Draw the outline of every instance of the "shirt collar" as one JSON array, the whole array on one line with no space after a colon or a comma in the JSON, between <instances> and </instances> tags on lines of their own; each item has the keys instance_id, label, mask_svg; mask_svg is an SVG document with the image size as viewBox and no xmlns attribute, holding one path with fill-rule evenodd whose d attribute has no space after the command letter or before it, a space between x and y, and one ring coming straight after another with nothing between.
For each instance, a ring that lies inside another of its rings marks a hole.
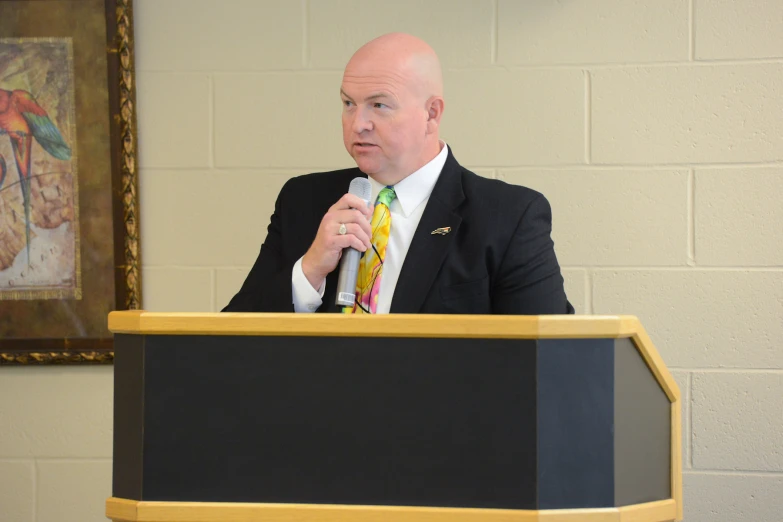
<instances>
[{"instance_id":1,"label":"shirt collar","mask_svg":"<svg viewBox=\"0 0 783 522\"><path fill-rule=\"evenodd\" d=\"M396 198L392 203L393 207L397 201L402 213L406 218L423 202L429 198L448 157L448 145L441 140L441 150L435 158L413 173L405 178L394 186ZM372 203L376 201L379 193L386 186L369 177L372 187Z\"/></svg>"}]
</instances>

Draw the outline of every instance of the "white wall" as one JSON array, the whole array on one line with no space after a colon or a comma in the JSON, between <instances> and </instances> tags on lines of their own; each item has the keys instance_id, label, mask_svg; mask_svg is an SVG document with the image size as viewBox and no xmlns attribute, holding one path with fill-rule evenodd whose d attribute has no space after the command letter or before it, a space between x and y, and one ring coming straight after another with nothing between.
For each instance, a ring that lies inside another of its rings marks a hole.
<instances>
[{"instance_id":1,"label":"white wall","mask_svg":"<svg viewBox=\"0 0 783 522\"><path fill-rule=\"evenodd\" d=\"M553 204L556 248L566 276L568 295L580 313L638 314L680 384L683 393L685 513L687 522L778 521L783 507L783 119L783 2L772 0L416 0L135 0L144 307L150 310L218 311L238 288L256 257L278 189L291 175L352 165L341 144L338 93L341 69L355 48L377 35L398 29L424 37L440 54L446 70L446 107L442 133L460 162L478 172L542 190ZM103 501L110 492L111 368L0 368L0 521L102 520Z\"/></svg>"}]
</instances>

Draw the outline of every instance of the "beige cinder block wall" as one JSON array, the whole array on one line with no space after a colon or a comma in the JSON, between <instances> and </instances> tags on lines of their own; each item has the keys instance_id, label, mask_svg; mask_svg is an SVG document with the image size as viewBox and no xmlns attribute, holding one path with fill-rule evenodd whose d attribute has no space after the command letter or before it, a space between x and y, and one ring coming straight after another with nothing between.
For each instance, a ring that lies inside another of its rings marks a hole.
<instances>
[{"instance_id":1,"label":"beige cinder block wall","mask_svg":"<svg viewBox=\"0 0 783 522\"><path fill-rule=\"evenodd\" d=\"M237 289L255 258L278 190L291 175L352 165L341 144L338 90L342 67L355 47L377 35L399 29L426 38L440 54L446 70L446 108L442 133L461 162L482 174L544 191L554 208L554 234L570 297L580 313L626 313L639 315L677 378L684 395L685 514L687 522L779 521L783 507L783 89L783 3L771 0L473 0L135 0L136 18L144 299L147 310L217 311ZM110 368L0 368L0 521L99 521L110 486L112 373Z\"/></svg>"}]
</instances>

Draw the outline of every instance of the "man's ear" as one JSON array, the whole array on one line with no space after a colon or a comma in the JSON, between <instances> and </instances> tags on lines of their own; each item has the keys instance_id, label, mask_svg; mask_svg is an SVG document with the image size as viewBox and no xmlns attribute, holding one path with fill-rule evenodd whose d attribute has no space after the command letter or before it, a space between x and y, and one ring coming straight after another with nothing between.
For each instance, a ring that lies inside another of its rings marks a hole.
<instances>
[{"instance_id":1,"label":"man's ear","mask_svg":"<svg viewBox=\"0 0 783 522\"><path fill-rule=\"evenodd\" d=\"M427 133L434 133L438 130L444 109L444 101L442 97L434 96L427 100L426 106L427 112Z\"/></svg>"}]
</instances>

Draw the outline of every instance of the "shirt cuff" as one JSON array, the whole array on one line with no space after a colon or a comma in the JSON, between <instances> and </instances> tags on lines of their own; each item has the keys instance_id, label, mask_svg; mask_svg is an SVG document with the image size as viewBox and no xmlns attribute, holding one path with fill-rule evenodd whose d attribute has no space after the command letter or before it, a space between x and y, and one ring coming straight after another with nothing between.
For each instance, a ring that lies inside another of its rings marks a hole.
<instances>
[{"instance_id":1,"label":"shirt cuff","mask_svg":"<svg viewBox=\"0 0 783 522\"><path fill-rule=\"evenodd\" d=\"M315 312L323 303L322 299L325 291L325 279L319 290L315 290L305 275L302 268L302 257L293 265L292 276L292 293L294 309L296 313L308 313Z\"/></svg>"}]
</instances>

